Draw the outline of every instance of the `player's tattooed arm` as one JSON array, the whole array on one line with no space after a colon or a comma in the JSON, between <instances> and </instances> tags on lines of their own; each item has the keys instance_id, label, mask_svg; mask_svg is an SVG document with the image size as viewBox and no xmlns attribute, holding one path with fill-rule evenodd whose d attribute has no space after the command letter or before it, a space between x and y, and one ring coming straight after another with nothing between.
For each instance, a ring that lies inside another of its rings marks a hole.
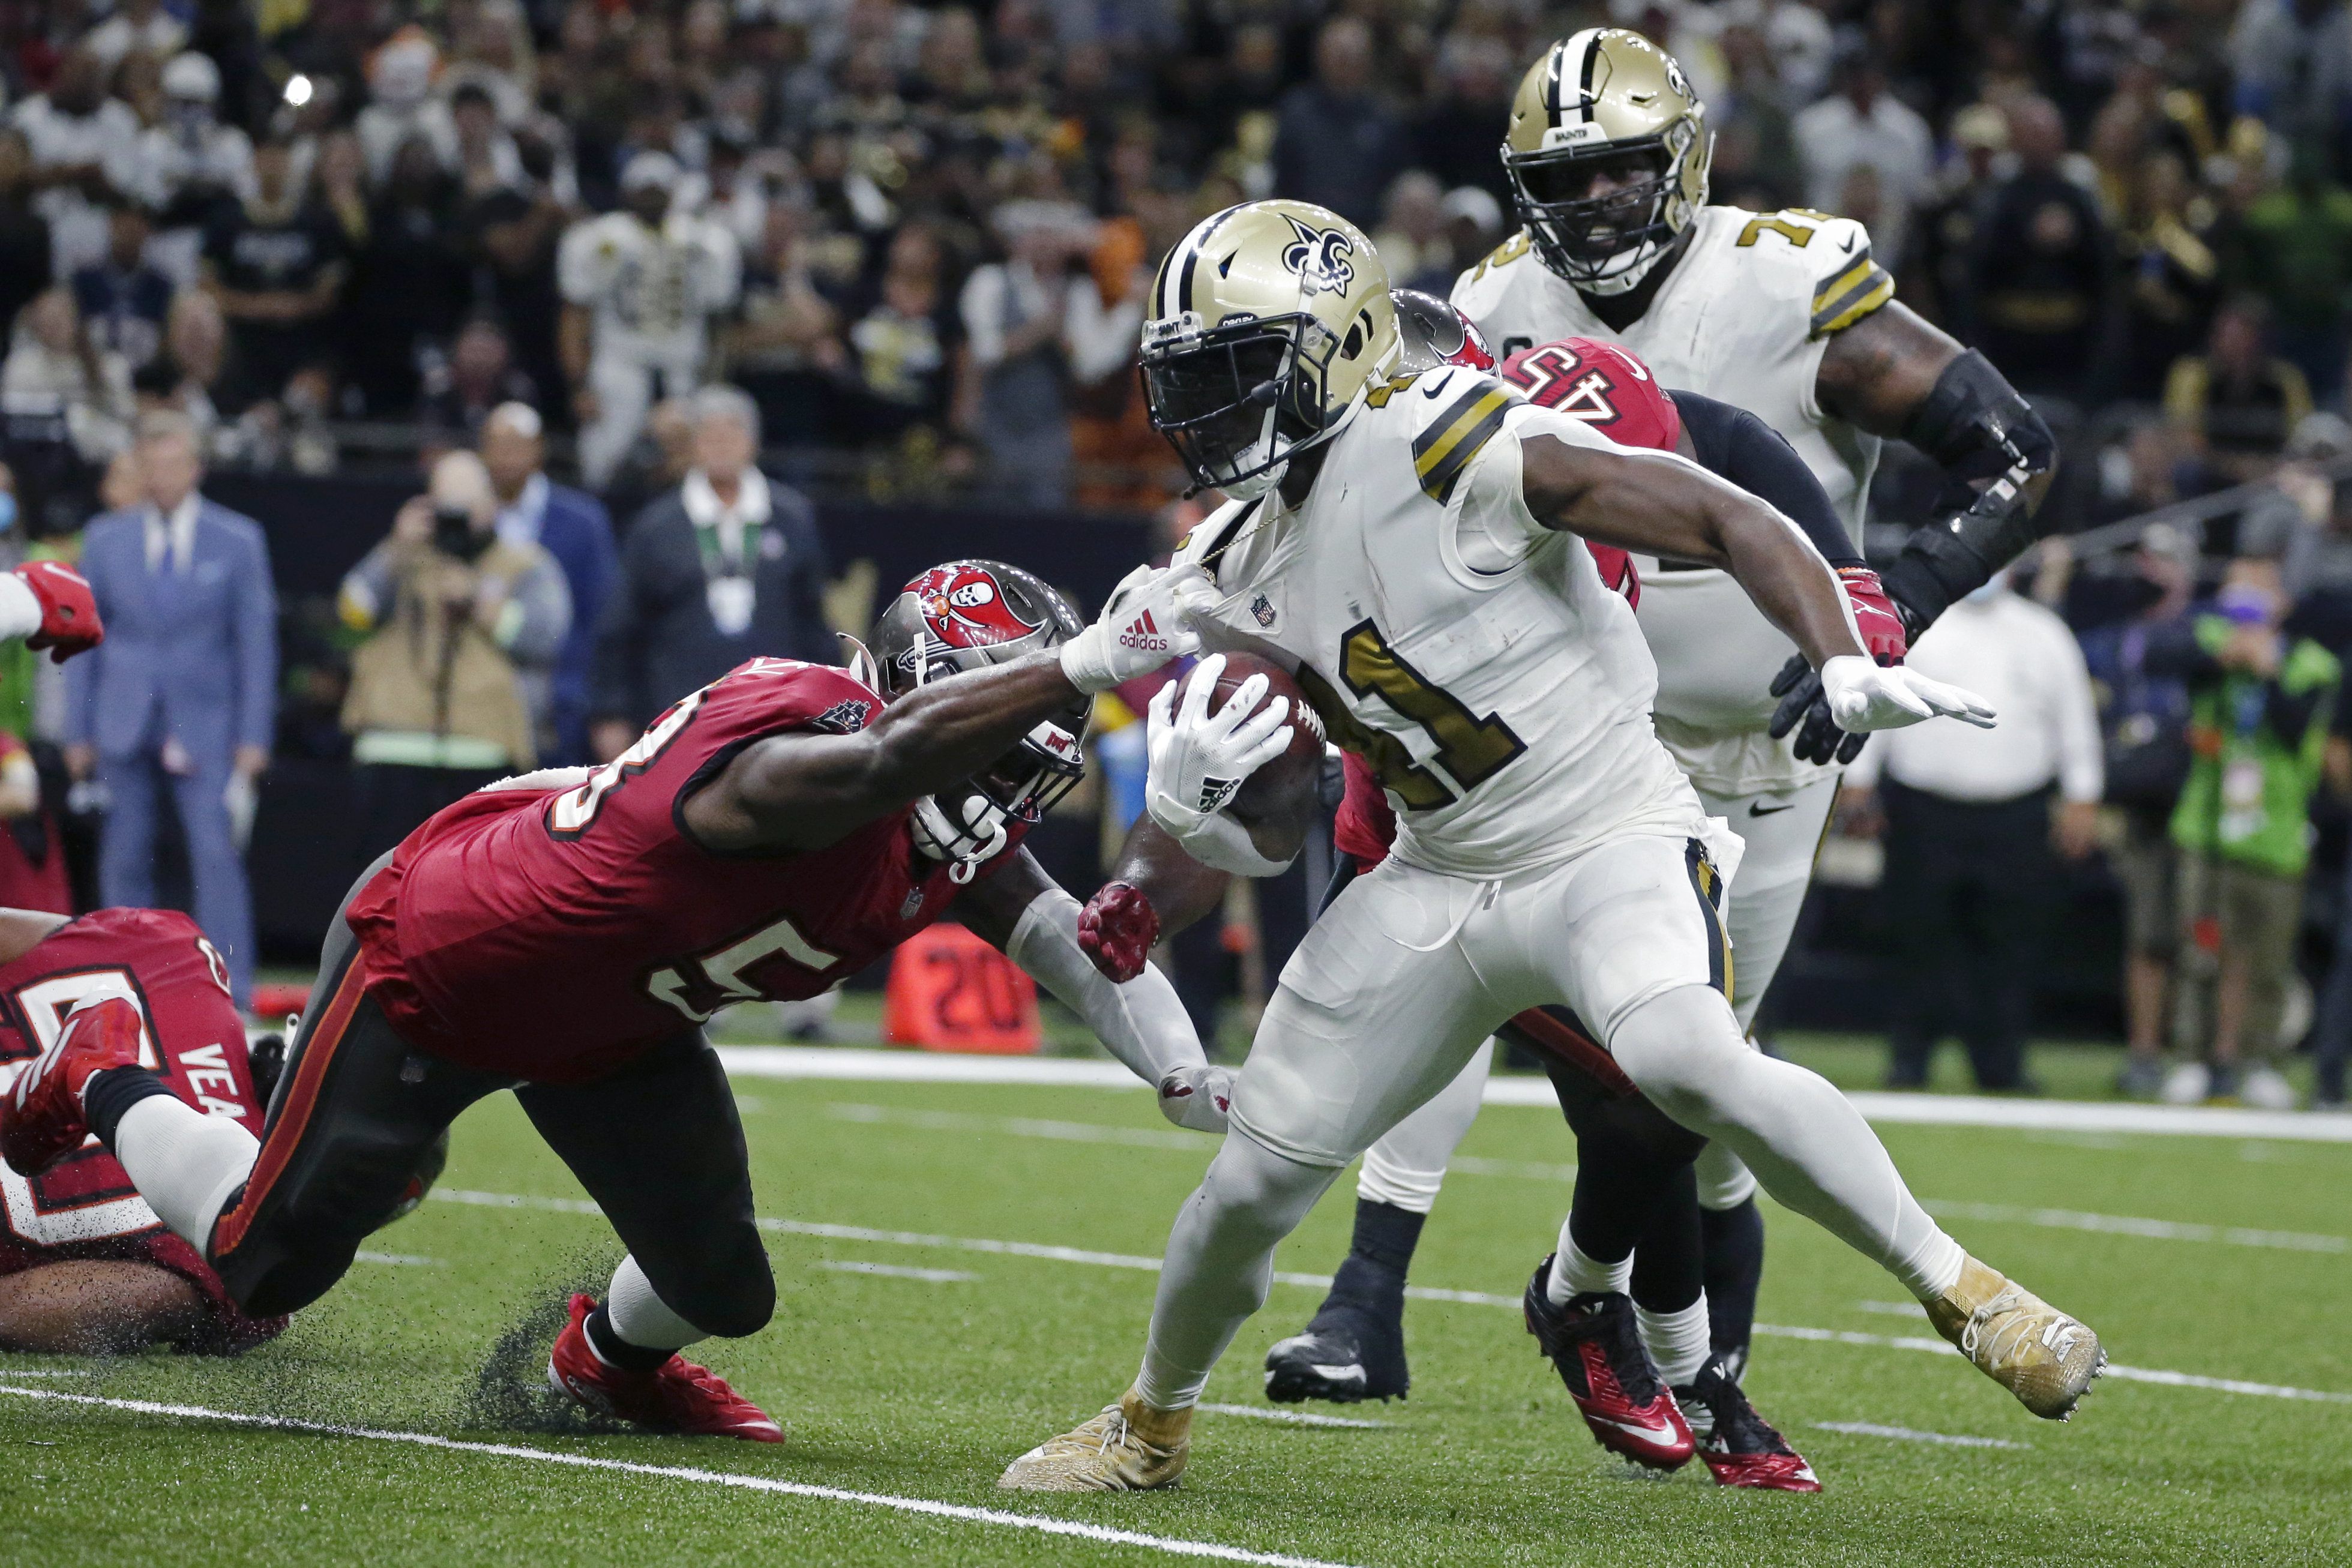
<instances>
[{"instance_id":1,"label":"player's tattooed arm","mask_svg":"<svg viewBox=\"0 0 2352 1568\"><path fill-rule=\"evenodd\" d=\"M745 748L682 808L685 824L704 846L721 851L817 849L837 841L860 826L977 773L1014 746L1036 723L1068 706L1075 689L1055 653L1045 652L927 685L891 702L866 728L844 735L796 731L766 737Z\"/></svg>"},{"instance_id":2,"label":"player's tattooed arm","mask_svg":"<svg viewBox=\"0 0 2352 1568\"><path fill-rule=\"evenodd\" d=\"M1815 667L1836 656L1864 654L1845 610L1844 596L1830 567L1789 518L1687 461L1571 444L1552 435L1531 432L1521 444L1523 497L1531 514L1541 525L1624 549L1727 570Z\"/></svg>"}]
</instances>

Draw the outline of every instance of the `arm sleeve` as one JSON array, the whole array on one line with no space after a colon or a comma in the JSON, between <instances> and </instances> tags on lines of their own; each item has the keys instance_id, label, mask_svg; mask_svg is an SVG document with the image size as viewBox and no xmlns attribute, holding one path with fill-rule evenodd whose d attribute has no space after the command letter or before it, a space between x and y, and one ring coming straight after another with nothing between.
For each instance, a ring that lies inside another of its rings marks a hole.
<instances>
[{"instance_id":1,"label":"arm sleeve","mask_svg":"<svg viewBox=\"0 0 2352 1568\"><path fill-rule=\"evenodd\" d=\"M1821 484L1786 440L1750 412L1692 392L1669 391L1690 437L1697 462L1714 474L1766 501L1794 521L1832 567L1865 565Z\"/></svg>"},{"instance_id":2,"label":"arm sleeve","mask_svg":"<svg viewBox=\"0 0 2352 1568\"><path fill-rule=\"evenodd\" d=\"M1114 1056L1155 1089L1171 1071L1206 1065L1206 1057L1184 1009L1167 977L1149 964L1134 980L1117 986L1097 970L1077 944L1079 904L1066 890L1051 886L1029 904L1005 946L1007 955L1055 997L1079 1013Z\"/></svg>"}]
</instances>

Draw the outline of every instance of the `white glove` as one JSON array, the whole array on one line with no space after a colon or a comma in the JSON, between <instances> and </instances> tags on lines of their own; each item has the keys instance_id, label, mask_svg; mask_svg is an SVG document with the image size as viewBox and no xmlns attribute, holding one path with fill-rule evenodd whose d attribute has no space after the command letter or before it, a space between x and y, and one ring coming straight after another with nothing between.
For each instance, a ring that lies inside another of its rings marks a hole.
<instances>
[{"instance_id":1,"label":"white glove","mask_svg":"<svg viewBox=\"0 0 2352 1568\"><path fill-rule=\"evenodd\" d=\"M1131 571L1111 594L1096 622L1059 648L1064 674L1083 692L1097 693L1157 669L1172 659L1198 651L1199 639L1191 623L1193 612L1214 602L1215 593L1198 566L1159 569L1145 566Z\"/></svg>"},{"instance_id":2,"label":"white glove","mask_svg":"<svg viewBox=\"0 0 2352 1568\"><path fill-rule=\"evenodd\" d=\"M1253 713L1269 686L1263 674L1247 678L1213 715L1207 706L1226 663L1221 654L1202 660L1181 684L1171 682L1150 703L1146 806L1152 818L1202 864L1240 876L1276 875L1287 862L1273 862L1258 852L1245 825L1223 810L1250 775L1287 750L1290 741L1288 698L1279 698Z\"/></svg>"},{"instance_id":3,"label":"white glove","mask_svg":"<svg viewBox=\"0 0 2352 1568\"><path fill-rule=\"evenodd\" d=\"M1851 734L1903 727L1937 716L1951 716L1980 728L1994 727L1996 711L1973 693L1922 676L1903 666L1881 666L1862 655L1843 655L1826 660L1820 672L1822 689L1835 724Z\"/></svg>"},{"instance_id":4,"label":"white glove","mask_svg":"<svg viewBox=\"0 0 2352 1568\"><path fill-rule=\"evenodd\" d=\"M1232 1069L1213 1065L1181 1067L1166 1073L1158 1085L1159 1105L1163 1115L1173 1124L1197 1132L1222 1134L1228 1131L1228 1116L1235 1075Z\"/></svg>"}]
</instances>

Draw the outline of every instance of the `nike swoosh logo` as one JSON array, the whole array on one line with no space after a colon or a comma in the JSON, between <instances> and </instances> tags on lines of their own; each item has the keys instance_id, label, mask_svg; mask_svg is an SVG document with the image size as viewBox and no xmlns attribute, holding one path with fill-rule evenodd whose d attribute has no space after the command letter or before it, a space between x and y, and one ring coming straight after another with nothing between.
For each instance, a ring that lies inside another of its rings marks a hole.
<instances>
[{"instance_id":1,"label":"nike swoosh logo","mask_svg":"<svg viewBox=\"0 0 2352 1568\"><path fill-rule=\"evenodd\" d=\"M1423 395L1428 399L1433 399L1445 390L1451 377L1439 375L1431 385L1424 386Z\"/></svg>"},{"instance_id":2,"label":"nike swoosh logo","mask_svg":"<svg viewBox=\"0 0 2352 1568\"><path fill-rule=\"evenodd\" d=\"M1751 802L1748 811L1749 817L1760 817L1775 814L1794 809L1795 801L1768 809L1764 808L1760 802Z\"/></svg>"},{"instance_id":3,"label":"nike swoosh logo","mask_svg":"<svg viewBox=\"0 0 2352 1568\"><path fill-rule=\"evenodd\" d=\"M1678 1445L1678 1439L1670 1425L1654 1428L1612 1420L1603 1417L1603 1423L1640 1438L1664 1447L1673 1447Z\"/></svg>"},{"instance_id":4,"label":"nike swoosh logo","mask_svg":"<svg viewBox=\"0 0 2352 1568\"><path fill-rule=\"evenodd\" d=\"M1841 247L1842 254L1851 254L1853 248L1856 240L1850 235Z\"/></svg>"}]
</instances>

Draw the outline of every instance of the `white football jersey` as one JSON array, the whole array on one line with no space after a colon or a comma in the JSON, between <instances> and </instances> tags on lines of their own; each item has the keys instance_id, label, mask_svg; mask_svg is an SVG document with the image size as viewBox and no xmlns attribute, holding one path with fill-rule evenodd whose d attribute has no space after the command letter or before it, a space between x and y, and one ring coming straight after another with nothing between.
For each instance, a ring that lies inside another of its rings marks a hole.
<instances>
[{"instance_id":1,"label":"white football jersey","mask_svg":"<svg viewBox=\"0 0 2352 1568\"><path fill-rule=\"evenodd\" d=\"M1692 391L1750 411L1788 440L1822 484L1858 544L1880 442L1820 409L1813 394L1828 338L1890 300L1894 282L1872 257L1867 232L1856 222L1801 209L1760 214L1724 205L1701 208L1692 239L1643 317L1621 332L1601 322L1576 289L1540 265L1521 232L1458 279L1451 299L1478 326L1499 354L1574 335L1620 343L1643 359L1664 387ZM1797 786L1821 772L1765 734L1774 706L1769 683L1795 649L1725 571L1661 568L1639 557L1643 590L1639 620L1659 667L1657 732L1701 786L1725 795Z\"/></svg>"},{"instance_id":2,"label":"white football jersey","mask_svg":"<svg viewBox=\"0 0 2352 1568\"><path fill-rule=\"evenodd\" d=\"M658 232L648 228L631 213L617 211L583 221L565 232L558 252L558 278L564 299L593 311L593 352L633 363L693 370L706 352L706 318L734 304L740 288L741 261L735 239L723 226L697 214L673 211Z\"/></svg>"},{"instance_id":3,"label":"white football jersey","mask_svg":"<svg viewBox=\"0 0 2352 1568\"><path fill-rule=\"evenodd\" d=\"M1450 875L1487 879L1559 862L1626 832L1705 833L1698 797L1652 731L1656 670L1626 601L1604 585L1582 540L1537 524L1521 499L1520 440L1534 431L1588 446L1612 444L1582 422L1528 403L1502 382L1466 369L1447 368L1376 386L1337 436L1302 508L1286 508L1278 493L1220 509L1181 543L1175 559L1204 566L1222 592L1218 609L1201 627L1208 650L1256 652L1294 671L1335 740L1368 757L1399 814L1398 854L1411 863Z\"/></svg>"}]
</instances>

